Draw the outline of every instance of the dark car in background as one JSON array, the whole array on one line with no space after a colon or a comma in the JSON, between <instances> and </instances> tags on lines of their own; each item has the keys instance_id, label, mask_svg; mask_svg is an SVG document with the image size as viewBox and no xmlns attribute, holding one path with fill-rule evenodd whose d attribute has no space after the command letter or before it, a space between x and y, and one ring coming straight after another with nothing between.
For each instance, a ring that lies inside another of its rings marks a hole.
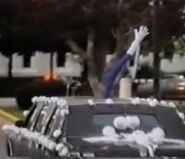
<instances>
[{"instance_id":1,"label":"dark car in background","mask_svg":"<svg viewBox=\"0 0 185 159\"><path fill-rule=\"evenodd\" d=\"M3 128L6 134L6 141L7 153L9 157L25 157L37 159L53 159L68 158L72 159L93 158L132 158L153 158L174 157L185 158L185 130L183 114L177 111L173 103L167 103L163 101L158 101L154 99L143 99L135 98L126 100L120 99L96 99L92 97L80 97L58 98L37 97L33 99L33 105L29 112L25 121L17 121L15 125L4 125Z\"/></svg>"},{"instance_id":2,"label":"dark car in background","mask_svg":"<svg viewBox=\"0 0 185 159\"><path fill-rule=\"evenodd\" d=\"M164 75L160 77L160 95L162 99L169 100L185 100L185 80L184 76L180 75L177 75L173 74L171 75ZM153 96L153 87L154 81L151 77L150 79L136 79L134 82L136 86L137 84L137 90L134 90L134 92L135 96L143 97L145 98Z\"/></svg>"}]
</instances>

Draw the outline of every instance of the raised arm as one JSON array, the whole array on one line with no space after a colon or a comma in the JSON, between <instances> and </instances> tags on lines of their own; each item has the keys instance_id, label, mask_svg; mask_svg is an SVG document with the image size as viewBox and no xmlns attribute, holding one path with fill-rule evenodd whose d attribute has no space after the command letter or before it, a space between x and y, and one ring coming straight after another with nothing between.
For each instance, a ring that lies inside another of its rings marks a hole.
<instances>
[{"instance_id":1,"label":"raised arm","mask_svg":"<svg viewBox=\"0 0 185 159\"><path fill-rule=\"evenodd\" d=\"M138 31L136 28L134 31L135 34L135 38L131 45L124 56L116 63L104 73L104 82L105 88L104 93L104 97L107 98L111 97L113 90L115 80L121 71L125 72L128 68L127 64L130 60L134 58L134 55L136 51L137 51L140 46L140 44L147 35L149 34L148 29L147 27L141 26Z\"/></svg>"}]
</instances>

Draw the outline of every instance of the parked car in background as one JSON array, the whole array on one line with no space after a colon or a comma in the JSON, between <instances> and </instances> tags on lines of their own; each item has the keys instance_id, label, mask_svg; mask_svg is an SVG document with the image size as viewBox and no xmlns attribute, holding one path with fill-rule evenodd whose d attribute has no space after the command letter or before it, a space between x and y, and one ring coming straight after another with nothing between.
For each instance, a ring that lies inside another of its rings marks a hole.
<instances>
[{"instance_id":1,"label":"parked car in background","mask_svg":"<svg viewBox=\"0 0 185 159\"><path fill-rule=\"evenodd\" d=\"M20 121L16 122L16 125L4 125L3 128L6 134L6 141L7 153L9 157L25 157L37 159L54 159L67 158L71 159L94 158L141 158L152 158L177 157L181 158L185 157L185 130L183 113L178 112L174 104L169 102L159 101L155 99L146 99L132 98L127 100L119 99L96 99L92 97L79 97L57 98L37 97L33 99L33 105L28 113L25 121Z\"/></svg>"},{"instance_id":2,"label":"parked car in background","mask_svg":"<svg viewBox=\"0 0 185 159\"><path fill-rule=\"evenodd\" d=\"M172 74L173 75L164 75L160 77L160 94L162 99L171 100L185 100L185 80L184 76L180 75L176 75ZM153 96L153 88L154 80L152 79L137 79L134 82L136 86L137 84L137 90L134 91L135 96L143 97L145 98Z\"/></svg>"}]
</instances>

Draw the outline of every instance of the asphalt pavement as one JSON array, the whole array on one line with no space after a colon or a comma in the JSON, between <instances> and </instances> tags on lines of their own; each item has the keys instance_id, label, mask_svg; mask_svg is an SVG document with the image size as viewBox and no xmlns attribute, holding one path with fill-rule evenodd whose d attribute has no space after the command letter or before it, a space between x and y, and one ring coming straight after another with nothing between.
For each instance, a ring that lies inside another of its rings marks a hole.
<instances>
[{"instance_id":1,"label":"asphalt pavement","mask_svg":"<svg viewBox=\"0 0 185 159\"><path fill-rule=\"evenodd\" d=\"M0 115L0 159L6 159L6 155L5 142L5 135L3 131L2 130L2 126L5 124L12 124L6 120L2 117Z\"/></svg>"}]
</instances>

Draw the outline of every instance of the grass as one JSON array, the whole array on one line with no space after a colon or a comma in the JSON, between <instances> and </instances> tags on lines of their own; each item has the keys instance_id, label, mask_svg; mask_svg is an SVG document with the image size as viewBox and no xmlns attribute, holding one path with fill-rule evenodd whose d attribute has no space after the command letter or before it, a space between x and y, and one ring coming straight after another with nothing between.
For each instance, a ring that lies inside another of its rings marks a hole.
<instances>
[{"instance_id":1,"label":"grass","mask_svg":"<svg viewBox=\"0 0 185 159\"><path fill-rule=\"evenodd\" d=\"M7 107L3 108L1 108L2 110L9 114L10 114L15 117L21 120L24 120L25 118L23 114L23 111L17 108Z\"/></svg>"}]
</instances>

